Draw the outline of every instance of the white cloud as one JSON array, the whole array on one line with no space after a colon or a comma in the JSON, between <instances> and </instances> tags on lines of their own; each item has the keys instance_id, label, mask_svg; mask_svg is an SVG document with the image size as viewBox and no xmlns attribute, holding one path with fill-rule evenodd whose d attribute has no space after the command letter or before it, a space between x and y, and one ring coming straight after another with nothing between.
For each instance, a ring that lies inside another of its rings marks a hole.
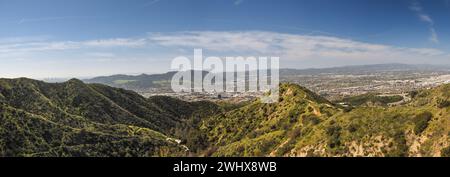
<instances>
[{"instance_id":1,"label":"white cloud","mask_svg":"<svg viewBox=\"0 0 450 177\"><path fill-rule=\"evenodd\" d=\"M348 39L333 37L289 34L270 32L255 31L239 32L222 32L200 31L198 32L183 32L177 33L149 35L152 42L169 47L178 47L201 48L213 51L224 52L222 51L250 53L265 55L276 55L291 59L311 59L317 57L325 57L335 59L346 58L374 60L382 58L406 58L410 57L417 58L423 58L433 56L439 56L445 53L437 49L421 48L408 48L385 45L360 42Z\"/></svg>"},{"instance_id":2,"label":"white cloud","mask_svg":"<svg viewBox=\"0 0 450 177\"><path fill-rule=\"evenodd\" d=\"M420 20L426 22L430 24L434 24L434 23L430 16L425 14L419 14L418 17L419 15Z\"/></svg>"},{"instance_id":3,"label":"white cloud","mask_svg":"<svg viewBox=\"0 0 450 177\"><path fill-rule=\"evenodd\" d=\"M90 53L87 53L87 56L101 58L112 58L116 56L114 53L100 52L94 52Z\"/></svg>"},{"instance_id":4,"label":"white cloud","mask_svg":"<svg viewBox=\"0 0 450 177\"><path fill-rule=\"evenodd\" d=\"M104 75L131 72L164 72L168 70L172 58L181 55L187 55L191 56L194 48L203 48L206 56L234 56L238 55L245 56L278 56L281 60L281 67L299 68L312 67L326 67L342 65L385 63L412 63L449 64L450 53L431 48L414 48L363 42L343 38L317 35L305 35L258 31L191 31L189 32L161 33L154 33L138 38L119 38L78 41L70 41L30 40L23 39L5 40L0 45L0 59L2 63L0 67L0 75L4 76L19 77L25 76L30 77Z\"/></svg>"},{"instance_id":5,"label":"white cloud","mask_svg":"<svg viewBox=\"0 0 450 177\"><path fill-rule=\"evenodd\" d=\"M270 41L271 39L264 37L265 33L239 32L218 32L204 31L202 32L186 32L166 34L150 34L149 38L156 43L165 46L193 47L203 47L211 50L220 51L257 51L262 52L266 51L272 41Z\"/></svg>"},{"instance_id":6,"label":"white cloud","mask_svg":"<svg viewBox=\"0 0 450 177\"><path fill-rule=\"evenodd\" d=\"M419 54L425 56L438 56L443 55L446 53L440 50L428 48L404 48L405 51Z\"/></svg>"},{"instance_id":7,"label":"white cloud","mask_svg":"<svg viewBox=\"0 0 450 177\"><path fill-rule=\"evenodd\" d=\"M33 18L23 18L18 21L17 24L32 23L44 22L51 21L61 21L77 19L83 19L96 18L92 16L57 16L55 17L51 17Z\"/></svg>"},{"instance_id":8,"label":"white cloud","mask_svg":"<svg viewBox=\"0 0 450 177\"><path fill-rule=\"evenodd\" d=\"M435 43L439 43L438 35L437 34L434 28L430 28L430 31L431 35L429 39L431 41Z\"/></svg>"},{"instance_id":9,"label":"white cloud","mask_svg":"<svg viewBox=\"0 0 450 177\"><path fill-rule=\"evenodd\" d=\"M424 12L423 8L419 2L415 0L416 1L413 1L409 8L416 13L419 18L419 20L424 22L428 24L429 26L430 35L429 40L430 41L434 43L439 43L439 41L437 33L434 27L434 21L431 17L431 16Z\"/></svg>"},{"instance_id":10,"label":"white cloud","mask_svg":"<svg viewBox=\"0 0 450 177\"><path fill-rule=\"evenodd\" d=\"M293 62L313 61L317 59L322 59L331 62L336 62L344 64L355 64L352 62L362 62L371 63L413 61L421 63L425 63L435 59L447 58L448 53L432 48L411 48L363 42L342 38L326 36L290 34L273 32L257 31L193 31L189 32L161 33L153 33L143 37L137 38L123 38L103 39L83 41L52 41L24 42L0 44L0 58L5 58L9 57L22 58L36 55L37 54L47 54L54 51L67 52L77 50L73 53L85 53L94 58L120 58L124 56L129 58L138 55L128 50L135 48L143 48L149 51L157 48L159 52L162 46L167 56L179 55L181 49L188 52L195 48L201 48L207 51L219 53L222 55L236 55L279 56L282 60ZM145 56L152 56L152 52L148 52ZM117 53L117 47L120 47L120 54ZM436 35L432 40L438 40Z\"/></svg>"},{"instance_id":11,"label":"white cloud","mask_svg":"<svg viewBox=\"0 0 450 177\"><path fill-rule=\"evenodd\" d=\"M16 53L37 52L41 52L63 50L75 49L90 48L100 48L123 47L140 47L146 45L147 43L144 38L137 39L133 38L117 38L113 39L104 39L98 40L80 41L74 42L76 41L42 41L36 42L32 41L28 42L24 41L10 40L6 43L0 43L0 55L8 53Z\"/></svg>"},{"instance_id":12,"label":"white cloud","mask_svg":"<svg viewBox=\"0 0 450 177\"><path fill-rule=\"evenodd\" d=\"M48 51L57 50L61 50L74 49L79 48L79 47L78 43L69 41L64 41L66 42L38 42L22 43L6 44L0 45L0 54L11 53L16 53L33 52Z\"/></svg>"},{"instance_id":13,"label":"white cloud","mask_svg":"<svg viewBox=\"0 0 450 177\"><path fill-rule=\"evenodd\" d=\"M150 1L144 4L144 8L145 7L151 6L159 2L161 0L150 0Z\"/></svg>"},{"instance_id":14,"label":"white cloud","mask_svg":"<svg viewBox=\"0 0 450 177\"><path fill-rule=\"evenodd\" d=\"M18 43L41 42L49 39L49 37L47 36L24 36L20 37L14 37L0 38L0 44L11 44Z\"/></svg>"},{"instance_id":15,"label":"white cloud","mask_svg":"<svg viewBox=\"0 0 450 177\"><path fill-rule=\"evenodd\" d=\"M146 43L145 39L141 39L123 38L117 38L115 39L108 39L94 40L82 42L80 44L81 46L98 47L138 47L146 45Z\"/></svg>"},{"instance_id":16,"label":"white cloud","mask_svg":"<svg viewBox=\"0 0 450 177\"><path fill-rule=\"evenodd\" d=\"M234 5L239 5L243 3L245 1L243 0L235 0L234 3Z\"/></svg>"}]
</instances>

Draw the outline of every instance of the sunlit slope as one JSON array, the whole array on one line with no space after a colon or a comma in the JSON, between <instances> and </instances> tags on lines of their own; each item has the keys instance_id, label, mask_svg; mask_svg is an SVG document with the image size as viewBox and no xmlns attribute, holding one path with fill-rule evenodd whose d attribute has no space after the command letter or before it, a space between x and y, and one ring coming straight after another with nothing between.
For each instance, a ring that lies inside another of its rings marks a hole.
<instances>
[{"instance_id":1,"label":"sunlit slope","mask_svg":"<svg viewBox=\"0 0 450 177\"><path fill-rule=\"evenodd\" d=\"M301 87L291 84L283 84L281 88L281 95L280 102L275 104L264 104L257 101L247 106L212 118L203 124L202 129L207 132L209 139L216 145L208 151L208 155L219 156L440 156L447 152L450 144L449 133L450 124L449 103L450 85L446 85L430 90L426 90L413 93L413 101L405 105L390 108L378 106L365 107L357 107L350 111L342 109Z\"/></svg>"},{"instance_id":2,"label":"sunlit slope","mask_svg":"<svg viewBox=\"0 0 450 177\"><path fill-rule=\"evenodd\" d=\"M450 141L449 137L450 119L450 85L444 85L436 88L410 93L411 100L400 106L389 107L381 104L368 104L347 108L335 104L298 85L288 84L281 84L279 102L274 104L265 104L257 101L235 105L229 103L187 102L168 97L152 97L147 99L134 92L97 84L87 84L75 79L62 83L51 84L29 79L0 79L0 156L184 156L188 155L193 156L450 156Z\"/></svg>"},{"instance_id":3,"label":"sunlit slope","mask_svg":"<svg viewBox=\"0 0 450 177\"><path fill-rule=\"evenodd\" d=\"M133 92L96 84L89 85L75 79L63 83L51 84L29 79L0 79L0 156L7 156L180 156L185 155L184 148L174 141L174 137L170 136L176 127L183 127L185 121L204 106L200 103L189 104L179 100L174 100L170 103L180 111L167 110L164 100L169 98L162 97L147 99ZM213 109L215 105L208 105L207 109Z\"/></svg>"}]
</instances>

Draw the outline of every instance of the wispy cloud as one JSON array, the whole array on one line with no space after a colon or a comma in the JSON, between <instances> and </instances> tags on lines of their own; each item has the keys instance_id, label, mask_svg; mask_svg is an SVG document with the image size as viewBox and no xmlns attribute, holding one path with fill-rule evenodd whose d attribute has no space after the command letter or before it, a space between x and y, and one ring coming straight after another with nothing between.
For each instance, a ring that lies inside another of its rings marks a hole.
<instances>
[{"instance_id":1,"label":"wispy cloud","mask_svg":"<svg viewBox=\"0 0 450 177\"><path fill-rule=\"evenodd\" d=\"M435 29L434 25L434 21L431 17L431 16L426 13L420 3L416 0L413 0L409 8L411 10L416 13L420 20L428 24L430 35L429 40L434 43L439 43L438 35Z\"/></svg>"},{"instance_id":2,"label":"wispy cloud","mask_svg":"<svg viewBox=\"0 0 450 177\"><path fill-rule=\"evenodd\" d=\"M266 54L280 56L286 59L297 60L302 60L320 57L324 57L332 59L344 59L377 60L384 58L402 58L404 59L410 57L417 59L443 55L444 52L436 49L426 48L409 48L360 42L348 39L326 36L300 35L258 31L234 32L223 32L201 31L199 32L184 32L173 34L159 34L150 36L151 41L160 45L171 47L177 46L179 47L202 48L213 51L250 52L257 54Z\"/></svg>"},{"instance_id":3,"label":"wispy cloud","mask_svg":"<svg viewBox=\"0 0 450 177\"><path fill-rule=\"evenodd\" d=\"M144 4L144 7L152 6L153 5L161 1L162 0L151 0L147 2Z\"/></svg>"},{"instance_id":4,"label":"wispy cloud","mask_svg":"<svg viewBox=\"0 0 450 177\"><path fill-rule=\"evenodd\" d=\"M434 22L431 18L431 17L425 14L418 14L419 17L421 21L423 21L429 23L431 25L435 24L434 23Z\"/></svg>"},{"instance_id":5,"label":"wispy cloud","mask_svg":"<svg viewBox=\"0 0 450 177\"><path fill-rule=\"evenodd\" d=\"M111 39L90 40L86 41L41 41L37 42L33 41L23 42L14 42L0 43L0 57L2 54L13 53L39 52L53 51L62 50L68 50L88 48L102 48L125 47L139 47L143 46L147 44L146 39L142 38L115 38Z\"/></svg>"},{"instance_id":6,"label":"wispy cloud","mask_svg":"<svg viewBox=\"0 0 450 177\"><path fill-rule=\"evenodd\" d=\"M189 32L159 33L152 33L140 38L123 38L103 39L83 41L54 41L0 44L0 56L5 55L17 54L19 56L24 53L31 54L59 51L80 50L81 53L91 53L91 56L106 58L114 56L118 48L128 56L133 56L131 48L143 48L150 50L161 47L168 51L167 55L172 55L181 49L186 51L190 51L194 48L202 48L207 51L229 55L233 54L246 55L273 56L280 56L283 61L295 61L299 62L320 59L325 59L329 61L347 61L352 60L356 62L361 61L376 63L385 61L396 62L404 61L427 62L433 59L439 59L447 56L447 53L437 49L429 48L412 48L371 43L361 42L349 39L329 36L290 34L273 32L257 31L191 31Z\"/></svg>"},{"instance_id":7,"label":"wispy cloud","mask_svg":"<svg viewBox=\"0 0 450 177\"><path fill-rule=\"evenodd\" d=\"M33 18L23 18L18 21L17 24L22 24L35 22L39 22L56 21L61 21L71 19L77 19L90 18L94 18L90 16L61 16L59 17L51 17Z\"/></svg>"},{"instance_id":8,"label":"wispy cloud","mask_svg":"<svg viewBox=\"0 0 450 177\"><path fill-rule=\"evenodd\" d=\"M281 58L281 67L295 67L299 68L312 67L325 67L354 64L389 63L395 62L408 63L448 64L449 53L433 48L414 48L363 42L345 38L321 35L295 34L261 31L187 31L188 32L152 33L139 37L102 39L79 41L52 41L48 39L9 39L0 44L0 59L2 63L0 67L0 75L10 77L33 76L47 77L48 76L101 75L128 72L145 72L152 71L164 72L168 70L172 58L181 55L191 56L194 48L203 48L206 56L277 56ZM21 70L14 70L10 68L24 68ZM41 68L43 64L47 68ZM37 72L36 68L40 68Z\"/></svg>"},{"instance_id":9,"label":"wispy cloud","mask_svg":"<svg viewBox=\"0 0 450 177\"><path fill-rule=\"evenodd\" d=\"M45 41L49 39L49 36L22 36L20 37L14 37L0 38L0 44L6 44L17 43L21 43L40 42Z\"/></svg>"},{"instance_id":10,"label":"wispy cloud","mask_svg":"<svg viewBox=\"0 0 450 177\"><path fill-rule=\"evenodd\" d=\"M235 0L234 3L234 5L239 5L243 3L245 1L243 0Z\"/></svg>"},{"instance_id":11,"label":"wispy cloud","mask_svg":"<svg viewBox=\"0 0 450 177\"><path fill-rule=\"evenodd\" d=\"M116 56L114 53L100 52L93 52L91 53L87 53L87 56L91 57L102 58L112 58Z\"/></svg>"},{"instance_id":12,"label":"wispy cloud","mask_svg":"<svg viewBox=\"0 0 450 177\"><path fill-rule=\"evenodd\" d=\"M431 41L435 43L439 43L439 41L438 36L434 28L432 28L430 29L431 35L429 39Z\"/></svg>"},{"instance_id":13,"label":"wispy cloud","mask_svg":"<svg viewBox=\"0 0 450 177\"><path fill-rule=\"evenodd\" d=\"M96 40L84 41L77 44L81 47L85 46L92 47L138 47L143 46L147 44L147 42L145 38L116 38L112 39L106 39Z\"/></svg>"}]
</instances>

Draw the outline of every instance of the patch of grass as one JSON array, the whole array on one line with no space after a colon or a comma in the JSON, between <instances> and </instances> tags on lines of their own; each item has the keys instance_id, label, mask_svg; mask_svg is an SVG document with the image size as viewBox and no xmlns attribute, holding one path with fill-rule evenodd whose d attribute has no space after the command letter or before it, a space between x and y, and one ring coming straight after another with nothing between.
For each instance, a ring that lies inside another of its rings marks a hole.
<instances>
[{"instance_id":1,"label":"patch of grass","mask_svg":"<svg viewBox=\"0 0 450 177\"><path fill-rule=\"evenodd\" d=\"M415 118L413 120L415 125L414 126L414 132L416 135L420 134L428 127L429 123L433 116L431 112L425 111L427 112L424 112L415 116Z\"/></svg>"},{"instance_id":2,"label":"patch of grass","mask_svg":"<svg viewBox=\"0 0 450 177\"><path fill-rule=\"evenodd\" d=\"M447 147L441 150L441 156L444 157L450 157L450 146Z\"/></svg>"}]
</instances>

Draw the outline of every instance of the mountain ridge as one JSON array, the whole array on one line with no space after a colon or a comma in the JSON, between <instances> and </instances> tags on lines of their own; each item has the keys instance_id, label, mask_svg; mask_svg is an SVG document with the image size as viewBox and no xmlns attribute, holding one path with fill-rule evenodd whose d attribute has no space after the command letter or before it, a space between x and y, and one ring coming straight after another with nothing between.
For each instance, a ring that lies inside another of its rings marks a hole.
<instances>
[{"instance_id":1,"label":"mountain ridge","mask_svg":"<svg viewBox=\"0 0 450 177\"><path fill-rule=\"evenodd\" d=\"M19 79L0 79L0 98L2 118L3 123L1 128L2 132L2 156L27 156L31 154L25 151L39 151L34 144L50 147L52 143L61 147L52 155L62 156L67 153L71 156L90 156L86 151L90 152L94 156L127 156L126 151L130 151L128 155L137 156L146 155L146 153L152 153L159 156L177 155L185 155L184 148L174 141L169 135L173 128L183 123L184 119L189 118L201 105L190 105L177 108L187 110L176 115L174 113L164 112L160 104L147 99L134 92L96 84L85 84L76 78L63 83L47 83L30 79L21 78ZM11 145L18 143L8 138L19 137L25 139L32 137L39 141L21 144L25 152ZM39 130L41 126L48 127L41 131L50 131L45 135ZM102 149L112 147L112 152L103 152ZM176 100L178 104L186 105L184 101ZM85 138L77 136L81 134L88 134ZM56 137L44 141L46 136ZM168 152L159 152L153 149L160 149ZM145 148L149 152L140 152ZM25 121L33 121L30 125ZM136 147L131 149L133 142ZM10 124L15 126L3 127ZM95 143L90 145L86 141ZM129 146L124 142L132 143ZM84 146L96 146L90 148ZM16 135L12 134L17 131Z\"/></svg>"},{"instance_id":2,"label":"mountain ridge","mask_svg":"<svg viewBox=\"0 0 450 177\"><path fill-rule=\"evenodd\" d=\"M319 156L323 157L344 156L445 156L446 149L450 147L449 129L450 129L449 84L438 87L434 89L421 91L415 94L414 100L404 105L393 107L374 106L366 107L356 107L352 109L345 109L325 101L319 101L320 97L316 95L305 96L302 87L291 84L282 84L280 91L280 102L271 105L267 105L255 102L221 116L213 117L202 125L202 130L207 133L210 141L214 143L213 148L208 150L206 155L217 156Z\"/></svg>"},{"instance_id":3,"label":"mountain ridge","mask_svg":"<svg viewBox=\"0 0 450 177\"><path fill-rule=\"evenodd\" d=\"M449 156L450 142L449 134L450 124L450 84L442 85L436 88L410 92L412 100L402 105L392 107L376 106L356 106L349 109L332 102L299 85L288 83L281 83L279 103L265 104L258 100L238 105L227 105L230 103L194 102L185 102L175 98L160 96L145 98L135 92L98 84L86 84L76 78L63 83L48 83L20 77L20 79L0 79L0 156L323 156Z\"/></svg>"}]
</instances>

